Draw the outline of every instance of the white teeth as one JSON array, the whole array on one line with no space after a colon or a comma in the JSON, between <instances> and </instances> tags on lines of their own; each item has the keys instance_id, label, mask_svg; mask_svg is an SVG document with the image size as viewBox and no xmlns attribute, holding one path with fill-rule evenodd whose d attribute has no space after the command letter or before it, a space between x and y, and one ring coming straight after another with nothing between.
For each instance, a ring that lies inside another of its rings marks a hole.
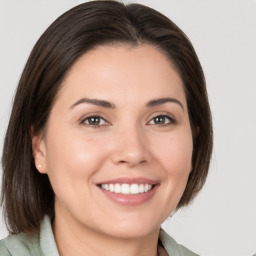
<instances>
[{"instance_id":1,"label":"white teeth","mask_svg":"<svg viewBox=\"0 0 256 256\"><path fill-rule=\"evenodd\" d=\"M151 190L153 186L149 184L130 184L132 185L126 184L101 184L101 188L108 191L116 193L124 194L128 195L129 194L138 194L147 192Z\"/></svg>"},{"instance_id":2,"label":"white teeth","mask_svg":"<svg viewBox=\"0 0 256 256\"><path fill-rule=\"evenodd\" d=\"M139 192L139 188L138 184L132 184L130 187L130 193L133 194L138 194Z\"/></svg>"},{"instance_id":3,"label":"white teeth","mask_svg":"<svg viewBox=\"0 0 256 256\"><path fill-rule=\"evenodd\" d=\"M121 189L121 193L124 194L129 194L130 192L130 186L127 184L122 184Z\"/></svg>"},{"instance_id":4,"label":"white teeth","mask_svg":"<svg viewBox=\"0 0 256 256\"><path fill-rule=\"evenodd\" d=\"M109 190L110 192L114 192L114 188L115 189L113 184L110 184L109 186Z\"/></svg>"},{"instance_id":5,"label":"white teeth","mask_svg":"<svg viewBox=\"0 0 256 256\"><path fill-rule=\"evenodd\" d=\"M119 184L115 184L114 187L114 191L113 192L117 193L121 193L121 186Z\"/></svg>"},{"instance_id":6,"label":"white teeth","mask_svg":"<svg viewBox=\"0 0 256 256\"><path fill-rule=\"evenodd\" d=\"M140 184L139 187L139 193L144 193L145 192L145 188L143 184Z\"/></svg>"}]
</instances>

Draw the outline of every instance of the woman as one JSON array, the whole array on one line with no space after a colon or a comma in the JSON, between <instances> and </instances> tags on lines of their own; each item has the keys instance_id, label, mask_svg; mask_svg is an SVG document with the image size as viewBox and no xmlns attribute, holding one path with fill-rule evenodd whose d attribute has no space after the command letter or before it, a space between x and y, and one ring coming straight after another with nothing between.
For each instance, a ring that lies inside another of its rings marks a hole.
<instances>
[{"instance_id":1,"label":"woman","mask_svg":"<svg viewBox=\"0 0 256 256\"><path fill-rule=\"evenodd\" d=\"M8 229L12 235L0 242L0 255L171 255L195 255L183 246L179 245L160 228L162 222L174 211L189 204L201 189L207 176L212 148L212 134L211 117L203 72L193 47L182 31L165 16L145 6L134 4L126 5L113 1L94 1L77 6L61 16L49 27L37 42L28 60L19 83L5 140L2 161L3 166L2 199Z\"/></svg>"}]
</instances>

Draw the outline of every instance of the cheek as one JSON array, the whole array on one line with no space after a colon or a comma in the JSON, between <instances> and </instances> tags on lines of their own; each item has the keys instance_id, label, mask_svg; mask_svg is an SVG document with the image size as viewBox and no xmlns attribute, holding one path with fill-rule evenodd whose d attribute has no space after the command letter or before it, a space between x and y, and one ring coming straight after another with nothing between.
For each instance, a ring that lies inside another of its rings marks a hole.
<instances>
[{"instance_id":1,"label":"cheek","mask_svg":"<svg viewBox=\"0 0 256 256\"><path fill-rule=\"evenodd\" d=\"M99 142L97 138L90 138L79 135L75 135L73 134L69 136L67 132L64 137L60 133L53 138L49 134L48 138L47 165L47 173L56 197L57 201L69 208L88 204L89 200L92 196L90 189L93 183L93 178L95 174L104 162L107 155L103 145L99 145ZM83 198L80 197L82 193Z\"/></svg>"},{"instance_id":2,"label":"cheek","mask_svg":"<svg viewBox=\"0 0 256 256\"><path fill-rule=\"evenodd\" d=\"M53 139L50 133L48 137L47 154L47 172L52 182L55 183L65 182L67 184L72 184L72 181L79 180L86 178L89 182L92 175L99 169L103 162L106 157L106 151L103 145L99 145L99 142L97 138L90 138L78 135L70 134L66 133L64 137L62 134L55 135Z\"/></svg>"},{"instance_id":3,"label":"cheek","mask_svg":"<svg viewBox=\"0 0 256 256\"><path fill-rule=\"evenodd\" d=\"M168 137L167 136L161 140L156 141L154 142L156 146L155 149L155 154L158 160L161 164L167 175L175 177L179 177L188 176L192 168L192 161L193 145L192 136L190 131L185 132L181 132L177 131L177 132Z\"/></svg>"},{"instance_id":4,"label":"cheek","mask_svg":"<svg viewBox=\"0 0 256 256\"><path fill-rule=\"evenodd\" d=\"M165 135L157 140L152 141L150 145L155 145L154 150L154 155L157 163L159 164L161 176L162 183L160 187L161 195L159 201L163 202L164 207L162 211L163 215L162 221L164 221L176 207L182 196L186 187L188 179L192 166L192 159L193 147L192 136L190 130L186 132L177 130L170 135Z\"/></svg>"}]
</instances>

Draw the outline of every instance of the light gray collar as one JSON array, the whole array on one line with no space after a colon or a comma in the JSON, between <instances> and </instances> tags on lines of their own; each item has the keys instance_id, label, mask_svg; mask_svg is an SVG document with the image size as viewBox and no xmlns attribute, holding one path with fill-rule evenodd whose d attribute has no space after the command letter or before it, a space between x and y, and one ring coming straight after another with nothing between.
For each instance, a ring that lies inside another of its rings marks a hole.
<instances>
[{"instance_id":1,"label":"light gray collar","mask_svg":"<svg viewBox=\"0 0 256 256\"><path fill-rule=\"evenodd\" d=\"M50 217L47 215L45 215L43 220L41 224L40 231L40 235L39 240L41 249L43 253L43 255L48 256L59 256L59 255L55 241L52 229Z\"/></svg>"}]
</instances>

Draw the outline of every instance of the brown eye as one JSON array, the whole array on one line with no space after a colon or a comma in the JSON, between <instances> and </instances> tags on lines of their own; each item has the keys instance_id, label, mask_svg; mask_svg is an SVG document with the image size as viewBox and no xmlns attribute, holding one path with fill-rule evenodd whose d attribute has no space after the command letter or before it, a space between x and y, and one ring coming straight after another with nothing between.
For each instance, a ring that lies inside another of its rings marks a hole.
<instances>
[{"instance_id":1,"label":"brown eye","mask_svg":"<svg viewBox=\"0 0 256 256\"><path fill-rule=\"evenodd\" d=\"M95 127L99 126L107 124L106 123L106 122L102 117L98 116L91 116L89 117L88 117L84 119L83 119L81 123L84 124L91 126L97 126Z\"/></svg>"},{"instance_id":2,"label":"brown eye","mask_svg":"<svg viewBox=\"0 0 256 256\"><path fill-rule=\"evenodd\" d=\"M167 115L160 115L158 116L157 116L150 120L149 124L152 125L167 125L171 123L175 123L175 122L174 118Z\"/></svg>"},{"instance_id":3,"label":"brown eye","mask_svg":"<svg viewBox=\"0 0 256 256\"><path fill-rule=\"evenodd\" d=\"M88 118L88 123L91 125L99 125L100 123L100 118L98 117L92 117Z\"/></svg>"},{"instance_id":4,"label":"brown eye","mask_svg":"<svg viewBox=\"0 0 256 256\"><path fill-rule=\"evenodd\" d=\"M166 122L166 117L164 116L160 116L156 117L153 119L155 124L165 124Z\"/></svg>"}]
</instances>

